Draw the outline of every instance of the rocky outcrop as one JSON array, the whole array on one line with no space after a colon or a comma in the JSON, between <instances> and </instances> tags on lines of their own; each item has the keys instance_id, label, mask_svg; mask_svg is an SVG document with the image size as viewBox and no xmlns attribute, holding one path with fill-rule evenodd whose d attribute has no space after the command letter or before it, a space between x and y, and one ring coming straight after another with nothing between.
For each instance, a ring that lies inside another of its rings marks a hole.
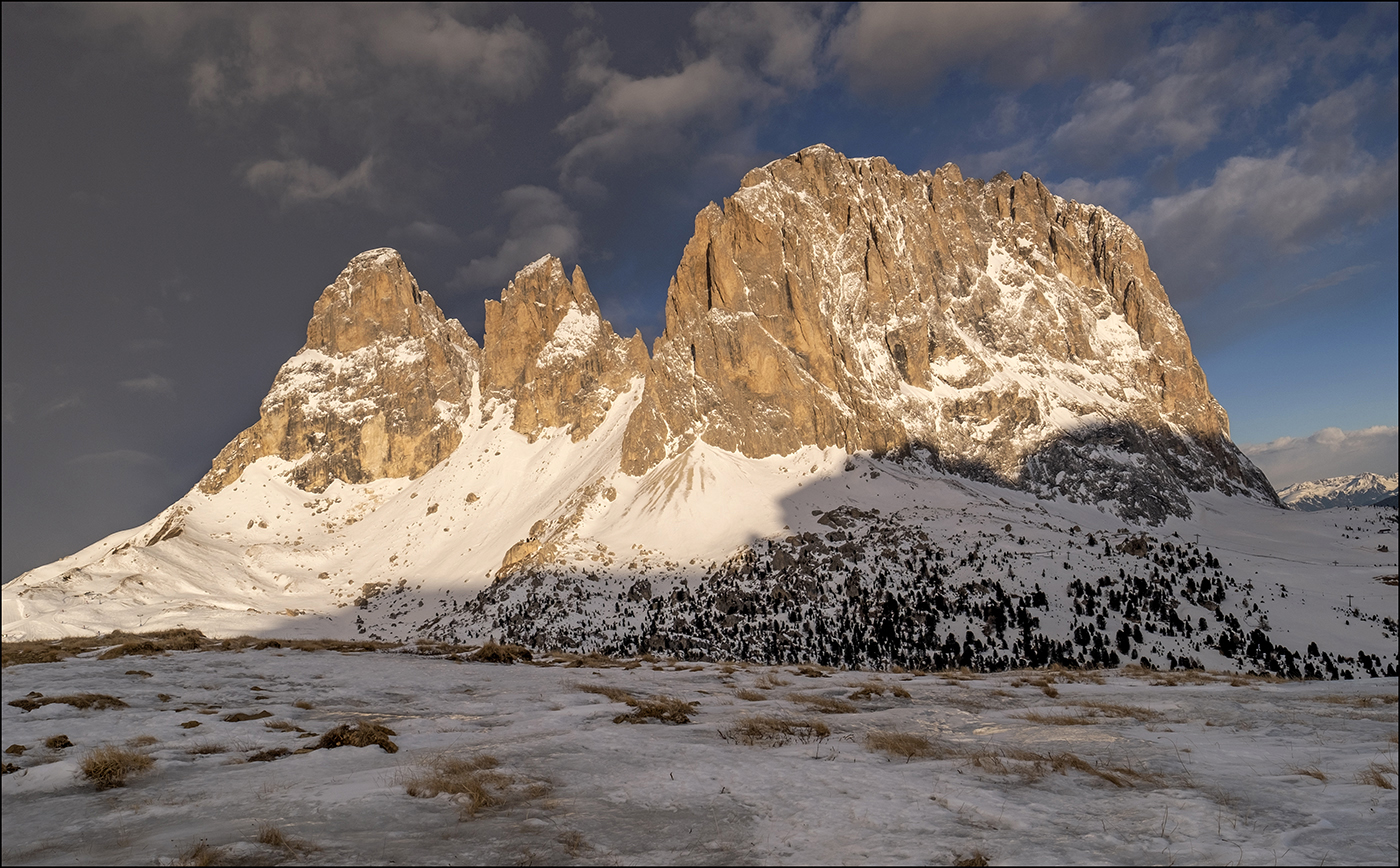
<instances>
[{"instance_id":1,"label":"rocky outcrop","mask_svg":"<svg viewBox=\"0 0 1400 868\"><path fill-rule=\"evenodd\" d=\"M198 488L211 495L235 481L250 463L270 454L296 463L290 473L292 482L308 491L322 491L335 479L357 484L387 477L418 477L455 450L480 363L480 350L456 320L447 320L429 295L421 290L397 252L383 247L357 255L317 300L304 347L282 367L260 408L260 420L237 436L220 453Z\"/></svg>"},{"instance_id":2,"label":"rocky outcrop","mask_svg":"<svg viewBox=\"0 0 1400 868\"><path fill-rule=\"evenodd\" d=\"M955 165L907 176L882 159L849 159L825 146L816 146L748 173L736 195L702 211L668 293L665 332L658 338L643 400L629 422L622 463L627 473L641 474L696 439L753 457L790 453L806 444L885 453L927 448L953 470L1052 495L1058 492L1097 501L1141 491L1149 500L1128 506L1127 513L1151 519L1190 511L1183 489L1211 487L1276 499L1267 481L1229 442L1227 415L1211 395L1183 328L1133 231L1104 209L1063 200L1030 175L1000 175L988 182L963 178ZM1162 456L1143 477L1131 455L1133 438ZM1112 470L1113 483L1079 490L1077 475Z\"/></svg>"},{"instance_id":3,"label":"rocky outcrop","mask_svg":"<svg viewBox=\"0 0 1400 868\"><path fill-rule=\"evenodd\" d=\"M601 315L581 269L576 267L571 280L565 277L561 260L549 255L523 268L505 289L499 302L487 300L482 371L483 398L514 402L513 428L533 439L548 428L568 428L574 441L587 437L603 419L618 394L629 390L632 378L646 375L649 357L639 332L629 340L621 339Z\"/></svg>"}]
</instances>

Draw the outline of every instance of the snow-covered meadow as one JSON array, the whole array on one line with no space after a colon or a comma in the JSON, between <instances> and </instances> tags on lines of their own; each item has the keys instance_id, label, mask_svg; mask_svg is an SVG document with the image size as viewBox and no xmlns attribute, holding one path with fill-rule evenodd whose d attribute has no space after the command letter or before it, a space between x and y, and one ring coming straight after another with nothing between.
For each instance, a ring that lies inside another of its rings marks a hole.
<instances>
[{"instance_id":1,"label":"snow-covered meadow","mask_svg":"<svg viewBox=\"0 0 1400 868\"><path fill-rule=\"evenodd\" d=\"M25 746L2 781L4 864L270 863L708 863L1178 864L1395 864L1397 859L1397 681L1302 682L1199 673L1027 671L995 674L868 672L676 661L554 657L505 666L390 650L353 653L253 647L98 659L100 648L61 661L6 666L3 682L3 743ZM84 756L102 744L128 746L155 761L120 787L100 790L79 771ZM387 725L397 750L347 746L296 753L339 724L360 722ZM658 697L678 698L689 724L613 722ZM84 709L56 701L25 711L21 705L87 692L117 697L125 707ZM455 779L462 793L430 796L435 776ZM44 742L61 734L73 746L49 750Z\"/></svg>"}]
</instances>

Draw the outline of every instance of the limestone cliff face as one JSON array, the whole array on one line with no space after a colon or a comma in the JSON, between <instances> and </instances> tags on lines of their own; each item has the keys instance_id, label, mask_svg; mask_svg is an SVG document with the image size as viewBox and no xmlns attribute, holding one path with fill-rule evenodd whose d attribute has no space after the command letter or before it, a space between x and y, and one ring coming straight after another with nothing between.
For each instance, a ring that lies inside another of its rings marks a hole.
<instances>
[{"instance_id":1,"label":"limestone cliff face","mask_svg":"<svg viewBox=\"0 0 1400 868\"><path fill-rule=\"evenodd\" d=\"M696 439L753 457L790 453L805 444L884 453L927 447L951 469L1042 492L1090 500L1125 499L1129 516L1153 518L1190 511L1184 488L1250 492L1274 500L1268 481L1229 443L1227 415L1210 394L1185 332L1133 231L1102 208L1064 201L1031 176L1000 175L988 182L963 178L955 165L907 176L880 158L852 160L822 145L749 172L735 196L702 211L669 290L665 333L657 340L643 400L629 422L622 469L638 475Z\"/></svg>"},{"instance_id":2,"label":"limestone cliff face","mask_svg":"<svg viewBox=\"0 0 1400 868\"><path fill-rule=\"evenodd\" d=\"M505 289L499 302L487 300L482 371L483 398L515 402L512 428L533 439L547 428L568 427L575 442L588 436L602 421L616 395L627 390L633 377L645 376L649 358L639 332L628 341L619 337L602 317L581 269L575 268L572 280L565 277L561 260L549 255L523 268Z\"/></svg>"},{"instance_id":3,"label":"limestone cliff face","mask_svg":"<svg viewBox=\"0 0 1400 868\"><path fill-rule=\"evenodd\" d=\"M421 291L396 250L381 248L357 255L317 300L304 347L282 367L260 408L260 420L235 438L220 453L198 487L211 495L235 481L251 462L271 454L296 463L290 474L293 482L307 491L322 491L335 479L358 484L386 477L418 477L451 453L461 440L459 426L469 406L480 362L480 350L456 320L447 320L429 295Z\"/></svg>"}]
</instances>

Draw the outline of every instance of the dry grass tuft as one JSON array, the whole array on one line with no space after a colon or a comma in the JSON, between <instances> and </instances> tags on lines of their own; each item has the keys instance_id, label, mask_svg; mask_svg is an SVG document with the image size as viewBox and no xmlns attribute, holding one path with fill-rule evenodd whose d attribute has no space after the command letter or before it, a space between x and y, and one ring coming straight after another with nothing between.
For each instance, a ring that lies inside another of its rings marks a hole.
<instances>
[{"instance_id":1,"label":"dry grass tuft","mask_svg":"<svg viewBox=\"0 0 1400 868\"><path fill-rule=\"evenodd\" d=\"M654 696L645 699L629 701L627 704L633 708L631 712L614 717L613 722L637 724L653 721L669 724L688 724L690 720L689 715L698 706L699 702L688 702L674 697Z\"/></svg>"},{"instance_id":2,"label":"dry grass tuft","mask_svg":"<svg viewBox=\"0 0 1400 868\"><path fill-rule=\"evenodd\" d=\"M388 738L398 733L380 724L361 721L354 724L341 724L324 733L312 749L331 749L343 746L364 747L377 744L388 753L396 753L399 747Z\"/></svg>"},{"instance_id":3,"label":"dry grass tuft","mask_svg":"<svg viewBox=\"0 0 1400 868\"><path fill-rule=\"evenodd\" d=\"M159 738L148 734L134 737L125 742L128 747L135 748L147 747L159 743Z\"/></svg>"},{"instance_id":4,"label":"dry grass tuft","mask_svg":"<svg viewBox=\"0 0 1400 868\"><path fill-rule=\"evenodd\" d=\"M568 855L573 858L580 858L585 852L594 849L587 842L582 834L576 830L566 830L559 835L558 839Z\"/></svg>"},{"instance_id":5,"label":"dry grass tuft","mask_svg":"<svg viewBox=\"0 0 1400 868\"><path fill-rule=\"evenodd\" d=\"M65 734L58 734L45 739L44 744L47 749L54 751L62 750L74 746L69 737Z\"/></svg>"},{"instance_id":6,"label":"dry grass tuft","mask_svg":"<svg viewBox=\"0 0 1400 868\"><path fill-rule=\"evenodd\" d=\"M1105 771L1095 767L1072 753L1057 753L1050 756L1052 769L1061 774L1067 774L1067 770L1071 769L1082 772L1106 781L1120 788L1126 786L1125 779L1109 771Z\"/></svg>"},{"instance_id":7,"label":"dry grass tuft","mask_svg":"<svg viewBox=\"0 0 1400 868\"><path fill-rule=\"evenodd\" d=\"M1303 767L1290 767L1287 771L1291 774L1311 777L1325 783L1328 779L1327 775L1318 767L1314 765Z\"/></svg>"},{"instance_id":8,"label":"dry grass tuft","mask_svg":"<svg viewBox=\"0 0 1400 868\"><path fill-rule=\"evenodd\" d=\"M856 713L860 710L852 703L845 699L816 694L799 694L795 693L788 695L787 699L792 702L804 705L826 714Z\"/></svg>"},{"instance_id":9,"label":"dry grass tuft","mask_svg":"<svg viewBox=\"0 0 1400 868\"><path fill-rule=\"evenodd\" d=\"M277 825L266 823L260 826L257 838L258 843L281 849L294 857L300 854L312 852L321 849L308 841L287 836Z\"/></svg>"},{"instance_id":10,"label":"dry grass tuft","mask_svg":"<svg viewBox=\"0 0 1400 868\"><path fill-rule=\"evenodd\" d=\"M269 762L291 754L290 750L284 747L274 747L255 752L247 758L247 762Z\"/></svg>"},{"instance_id":11,"label":"dry grass tuft","mask_svg":"<svg viewBox=\"0 0 1400 868\"><path fill-rule=\"evenodd\" d=\"M1070 726L1075 725L1091 725L1126 719L1133 719L1144 722L1160 720L1163 714L1145 708L1098 701L1081 701L1073 704L1084 709L1076 713L1066 713L1044 712L1032 710L1020 715L1012 715L1031 722L1050 725Z\"/></svg>"},{"instance_id":12,"label":"dry grass tuft","mask_svg":"<svg viewBox=\"0 0 1400 868\"><path fill-rule=\"evenodd\" d=\"M1379 705L1396 704L1400 697L1393 693L1389 694L1354 696L1338 695L1330 695L1317 697L1316 701L1332 704L1358 708L1371 708Z\"/></svg>"},{"instance_id":13,"label":"dry grass tuft","mask_svg":"<svg viewBox=\"0 0 1400 868\"><path fill-rule=\"evenodd\" d=\"M145 678L153 677L152 673L142 670L128 670L124 673L127 675L133 675Z\"/></svg>"},{"instance_id":14,"label":"dry grass tuft","mask_svg":"<svg viewBox=\"0 0 1400 868\"><path fill-rule=\"evenodd\" d=\"M853 700L862 700L877 696L882 696L887 692L897 698L911 698L911 694L901 686L894 684L889 684L876 680L871 680L860 685L850 685L858 688L848 697Z\"/></svg>"},{"instance_id":15,"label":"dry grass tuft","mask_svg":"<svg viewBox=\"0 0 1400 868\"><path fill-rule=\"evenodd\" d=\"M794 674L805 677L814 678L824 678L829 677L829 670L809 665L804 665L796 667Z\"/></svg>"},{"instance_id":16,"label":"dry grass tuft","mask_svg":"<svg viewBox=\"0 0 1400 868\"><path fill-rule=\"evenodd\" d=\"M473 818L482 810L543 797L551 791L551 787L544 781L522 782L515 776L498 771L499 760L490 754L467 757L439 754L419 761L415 770L402 773L399 779L408 795L417 798L432 798L445 793L461 807L461 820Z\"/></svg>"},{"instance_id":17,"label":"dry grass tuft","mask_svg":"<svg viewBox=\"0 0 1400 868\"><path fill-rule=\"evenodd\" d=\"M804 744L812 742L820 743L830 735L830 728L818 719L805 720L787 717L767 716L743 716L729 728L718 733L724 740L747 746L780 747L795 739Z\"/></svg>"},{"instance_id":18,"label":"dry grass tuft","mask_svg":"<svg viewBox=\"0 0 1400 868\"><path fill-rule=\"evenodd\" d=\"M870 750L882 752L891 757L902 756L907 762L916 757L927 758L941 758L948 755L948 750L934 744L931 740L919 734L895 731L887 732L874 731L866 735L866 745Z\"/></svg>"},{"instance_id":19,"label":"dry grass tuft","mask_svg":"<svg viewBox=\"0 0 1400 868\"><path fill-rule=\"evenodd\" d=\"M1359 784L1375 786L1387 790L1396 790L1395 784L1391 782L1390 777L1397 776L1397 768L1392 760L1385 763L1377 762L1370 762L1367 767L1357 773L1354 779Z\"/></svg>"},{"instance_id":20,"label":"dry grass tuft","mask_svg":"<svg viewBox=\"0 0 1400 868\"><path fill-rule=\"evenodd\" d=\"M92 693L83 693L53 697L45 697L35 694L10 701L9 705L28 711L50 704L67 704L82 710L92 709L99 710L128 707L127 703L118 698L109 695Z\"/></svg>"},{"instance_id":21,"label":"dry grass tuft","mask_svg":"<svg viewBox=\"0 0 1400 868\"><path fill-rule=\"evenodd\" d=\"M289 721L280 719L269 720L264 723L264 727L270 731L289 732L293 731L302 732L301 728Z\"/></svg>"},{"instance_id":22,"label":"dry grass tuft","mask_svg":"<svg viewBox=\"0 0 1400 868\"><path fill-rule=\"evenodd\" d=\"M765 690L770 690L776 687L788 686L791 682L778 676L772 672L764 672L755 680L755 687Z\"/></svg>"},{"instance_id":23,"label":"dry grass tuft","mask_svg":"<svg viewBox=\"0 0 1400 868\"><path fill-rule=\"evenodd\" d=\"M512 644L500 644L492 641L488 641L469 657L472 661L506 664L512 664L518 661L531 661L533 652L523 646Z\"/></svg>"},{"instance_id":24,"label":"dry grass tuft","mask_svg":"<svg viewBox=\"0 0 1400 868\"><path fill-rule=\"evenodd\" d=\"M211 866L223 864L227 854L223 849L210 845L207 840L202 839L178 856L175 864L183 866Z\"/></svg>"},{"instance_id":25,"label":"dry grass tuft","mask_svg":"<svg viewBox=\"0 0 1400 868\"><path fill-rule=\"evenodd\" d=\"M98 790L125 786L127 776L149 770L154 762L150 756L142 752L123 747L111 745L104 745L92 750L83 757L79 766L82 776L95 783Z\"/></svg>"},{"instance_id":26,"label":"dry grass tuft","mask_svg":"<svg viewBox=\"0 0 1400 868\"><path fill-rule=\"evenodd\" d=\"M293 704L294 707L304 710L311 710L316 707L313 702L303 699L298 699Z\"/></svg>"},{"instance_id":27,"label":"dry grass tuft","mask_svg":"<svg viewBox=\"0 0 1400 868\"><path fill-rule=\"evenodd\" d=\"M616 658L594 651L582 655L568 652L556 651L550 655L558 661L566 661L563 668L591 668L595 669L610 668L635 669L641 666L641 660Z\"/></svg>"},{"instance_id":28,"label":"dry grass tuft","mask_svg":"<svg viewBox=\"0 0 1400 868\"><path fill-rule=\"evenodd\" d=\"M577 683L573 685L578 691L605 696L611 701L631 704L635 702L635 697L621 688L605 685L596 685L584 683Z\"/></svg>"},{"instance_id":29,"label":"dry grass tuft","mask_svg":"<svg viewBox=\"0 0 1400 868\"><path fill-rule=\"evenodd\" d=\"M180 724L180 728L189 729L195 728L201 726L201 721L191 720L190 721L186 721Z\"/></svg>"},{"instance_id":30,"label":"dry grass tuft","mask_svg":"<svg viewBox=\"0 0 1400 868\"><path fill-rule=\"evenodd\" d=\"M264 710L254 713L240 712L226 715L221 719L227 722L241 722L269 718L273 716L272 712Z\"/></svg>"},{"instance_id":31,"label":"dry grass tuft","mask_svg":"<svg viewBox=\"0 0 1400 868\"><path fill-rule=\"evenodd\" d=\"M227 752L229 749L227 745L221 742L207 741L201 741L192 744L185 748L185 752L190 755L194 755L198 756L219 754Z\"/></svg>"},{"instance_id":32,"label":"dry grass tuft","mask_svg":"<svg viewBox=\"0 0 1400 868\"><path fill-rule=\"evenodd\" d=\"M974 849L971 853L964 855L959 853L955 853L952 863L955 866L976 866L979 868L990 864L989 858L986 853L979 849Z\"/></svg>"},{"instance_id":33,"label":"dry grass tuft","mask_svg":"<svg viewBox=\"0 0 1400 868\"><path fill-rule=\"evenodd\" d=\"M15 743L7 747L3 752L8 755L21 756L27 751L27 746Z\"/></svg>"},{"instance_id":34,"label":"dry grass tuft","mask_svg":"<svg viewBox=\"0 0 1400 868\"><path fill-rule=\"evenodd\" d=\"M765 694L758 691L747 688L740 688L735 694L737 698L746 701L762 701L768 698Z\"/></svg>"}]
</instances>

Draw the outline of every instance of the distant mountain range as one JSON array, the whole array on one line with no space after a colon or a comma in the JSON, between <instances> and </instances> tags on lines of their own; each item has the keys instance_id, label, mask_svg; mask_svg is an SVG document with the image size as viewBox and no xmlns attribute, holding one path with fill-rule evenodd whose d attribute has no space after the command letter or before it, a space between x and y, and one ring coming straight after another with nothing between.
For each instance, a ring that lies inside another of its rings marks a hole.
<instances>
[{"instance_id":1,"label":"distant mountain range","mask_svg":"<svg viewBox=\"0 0 1400 868\"><path fill-rule=\"evenodd\" d=\"M1369 473L1363 473L1358 475L1335 477L1297 483L1279 491L1280 499L1288 506L1296 510L1311 511L1341 507L1381 505L1388 501L1392 505L1396 504L1397 489L1400 485L1400 474L1385 476Z\"/></svg>"}]
</instances>

